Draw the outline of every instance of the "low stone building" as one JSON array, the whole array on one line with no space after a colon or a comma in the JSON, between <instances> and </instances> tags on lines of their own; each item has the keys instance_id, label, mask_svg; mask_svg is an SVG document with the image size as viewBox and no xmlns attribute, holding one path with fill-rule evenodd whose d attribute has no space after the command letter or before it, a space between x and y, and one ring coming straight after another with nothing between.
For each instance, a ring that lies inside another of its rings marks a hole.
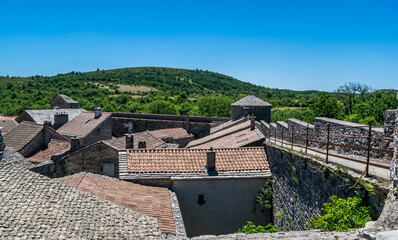
<instances>
[{"instance_id":1,"label":"low stone building","mask_svg":"<svg viewBox=\"0 0 398 240\"><path fill-rule=\"evenodd\" d=\"M18 122L15 121L15 117L11 117L1 116L0 114L0 128L2 128L2 134L4 135L6 134L17 126L18 126Z\"/></svg>"},{"instance_id":2,"label":"low stone building","mask_svg":"<svg viewBox=\"0 0 398 240\"><path fill-rule=\"evenodd\" d=\"M184 147L191 141L195 139L195 136L184 128L165 128L167 129L152 130L151 133L152 134L157 137L168 143L178 144L176 145L179 147Z\"/></svg>"},{"instance_id":3,"label":"low stone building","mask_svg":"<svg viewBox=\"0 0 398 240\"><path fill-rule=\"evenodd\" d=\"M131 134L126 134L126 136L121 137L108 140L104 141L107 143L111 145L120 150L131 149L146 148L151 149L160 147L166 144L167 143L154 135L149 131L145 131L143 132Z\"/></svg>"},{"instance_id":4,"label":"low stone building","mask_svg":"<svg viewBox=\"0 0 398 240\"><path fill-rule=\"evenodd\" d=\"M26 110L21 113L16 119L17 122L20 123L23 121L27 121L36 123L40 124L44 124L44 122L50 122L52 127L55 129L57 129L62 126L69 121L70 121L76 117L81 113L86 111L83 109L48 109L46 110Z\"/></svg>"},{"instance_id":5,"label":"low stone building","mask_svg":"<svg viewBox=\"0 0 398 240\"><path fill-rule=\"evenodd\" d=\"M63 94L58 94L50 103L50 104L51 109L57 109L55 108L64 109L78 109L78 102L67 96Z\"/></svg>"},{"instance_id":6,"label":"low stone building","mask_svg":"<svg viewBox=\"0 0 398 240\"><path fill-rule=\"evenodd\" d=\"M238 148L207 150L203 149L149 149L120 151L119 156L119 178L123 180L154 185L171 187L175 192L179 202L187 233L189 237L207 234L221 234L235 232L249 221L263 225L270 223L271 212L255 204L255 200L260 190L271 176L264 148L256 147L254 148Z\"/></svg>"},{"instance_id":7,"label":"low stone building","mask_svg":"<svg viewBox=\"0 0 398 240\"><path fill-rule=\"evenodd\" d=\"M7 146L13 148L20 153L25 157L29 157L35 154L41 150L46 149L51 140L67 141L67 139L60 135L55 130L50 127L48 123L42 125L30 122L23 122L13 129L6 135L4 136L4 140Z\"/></svg>"},{"instance_id":8,"label":"low stone building","mask_svg":"<svg viewBox=\"0 0 398 240\"><path fill-rule=\"evenodd\" d=\"M232 104L231 105L231 119L234 120L250 115L254 115L258 121L263 120L268 123L270 123L271 117L271 111L272 105L264 101L263 100L252 95L249 95Z\"/></svg>"},{"instance_id":9,"label":"low stone building","mask_svg":"<svg viewBox=\"0 0 398 240\"><path fill-rule=\"evenodd\" d=\"M82 147L87 146L102 140L107 140L112 138L112 114L110 113L102 112L100 108L98 108L93 112L83 112L78 116L72 120L67 123L57 130L58 133L69 139L76 138L80 138L80 144Z\"/></svg>"}]
</instances>

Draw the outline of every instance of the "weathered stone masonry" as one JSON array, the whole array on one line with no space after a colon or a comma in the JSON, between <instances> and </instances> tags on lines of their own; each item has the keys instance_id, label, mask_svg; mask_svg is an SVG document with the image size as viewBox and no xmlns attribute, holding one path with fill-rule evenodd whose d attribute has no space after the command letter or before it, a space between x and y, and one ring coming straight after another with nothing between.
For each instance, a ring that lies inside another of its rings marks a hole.
<instances>
[{"instance_id":1,"label":"weathered stone masonry","mask_svg":"<svg viewBox=\"0 0 398 240\"><path fill-rule=\"evenodd\" d=\"M274 223L277 228L282 231L299 230L305 230L308 219L312 216L320 215L323 203L330 202L330 196L335 195L341 198L345 198L355 196L355 190L363 197L365 202L374 208L373 217L377 218L382 210L384 205L384 200L387 194L387 189L376 185L366 184L361 180L356 188L351 190L348 188L354 185L359 175L347 172L343 169L339 170L330 166L325 167L321 167L321 163L313 159L292 153L281 148L268 146L267 151L268 159L274 180L273 187L273 207Z\"/></svg>"}]
</instances>

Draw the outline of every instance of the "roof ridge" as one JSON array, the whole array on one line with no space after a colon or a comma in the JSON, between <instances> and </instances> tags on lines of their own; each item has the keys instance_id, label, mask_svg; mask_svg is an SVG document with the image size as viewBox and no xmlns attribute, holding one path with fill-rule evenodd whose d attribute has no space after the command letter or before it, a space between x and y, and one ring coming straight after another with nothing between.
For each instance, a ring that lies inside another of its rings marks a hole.
<instances>
[{"instance_id":1,"label":"roof ridge","mask_svg":"<svg viewBox=\"0 0 398 240\"><path fill-rule=\"evenodd\" d=\"M87 174L86 172L82 172L82 175L81 173L82 176L81 175L78 181L77 181L75 186L73 186L74 188L79 189L80 186Z\"/></svg>"},{"instance_id":2,"label":"roof ridge","mask_svg":"<svg viewBox=\"0 0 398 240\"><path fill-rule=\"evenodd\" d=\"M127 149L122 151L136 152L140 152L159 151L157 152L166 151L191 151L193 152L198 151L202 152L207 151L210 149L192 148L156 148L152 149L144 148L146 149L143 148L139 149ZM235 148L233 147L229 148L225 147L221 148L214 148L215 151L226 150L230 150L243 151L249 149L264 149L264 147L262 146L250 146L246 147L239 147Z\"/></svg>"}]
</instances>

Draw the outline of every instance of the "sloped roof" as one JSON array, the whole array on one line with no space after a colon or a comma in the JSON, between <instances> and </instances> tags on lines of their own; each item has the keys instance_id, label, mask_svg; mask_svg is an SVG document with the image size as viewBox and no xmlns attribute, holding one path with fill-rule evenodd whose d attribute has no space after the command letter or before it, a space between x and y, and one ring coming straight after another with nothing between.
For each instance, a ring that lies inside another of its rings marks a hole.
<instances>
[{"instance_id":1,"label":"sloped roof","mask_svg":"<svg viewBox=\"0 0 398 240\"><path fill-rule=\"evenodd\" d=\"M20 122L24 114L28 114L33 120L33 121L37 123L42 124L46 121L50 121L53 125L54 123L54 115L59 114L68 114L68 120L70 121L76 117L81 113L86 111L83 109L47 109L45 110L25 110L18 118L17 116L17 121Z\"/></svg>"},{"instance_id":2,"label":"sloped roof","mask_svg":"<svg viewBox=\"0 0 398 240\"><path fill-rule=\"evenodd\" d=\"M261 132L256 129L250 131L251 121L246 121L241 123L225 129L214 133L202 138L191 141L187 146L187 148L198 148L207 149L211 147L216 148L233 148L237 147L246 146L252 143L256 142L261 141L264 137Z\"/></svg>"},{"instance_id":3,"label":"sloped roof","mask_svg":"<svg viewBox=\"0 0 398 240\"><path fill-rule=\"evenodd\" d=\"M25 239L135 239L161 238L161 232L156 219L149 217L83 192L37 173L31 171L19 165L4 161L0 161L0 202L5 204L0 204L0 216L3 221L1 225L0 238L14 239L18 238Z\"/></svg>"},{"instance_id":4,"label":"sloped roof","mask_svg":"<svg viewBox=\"0 0 398 240\"><path fill-rule=\"evenodd\" d=\"M150 149L152 148L156 148L166 143L162 140L153 135L150 131L143 131L145 132L135 133L133 134L134 138L134 148L136 149L138 148L138 144L141 140L146 142L146 148ZM122 149L126 149L126 137L125 136L117 138L116 138L104 141L111 145L120 150Z\"/></svg>"},{"instance_id":5,"label":"sloped roof","mask_svg":"<svg viewBox=\"0 0 398 240\"><path fill-rule=\"evenodd\" d=\"M76 117L58 129L57 132L63 135L82 137L86 136L88 134L92 131L108 118L111 117L111 113L104 112L103 111L101 116L97 119L94 118L94 112L82 112Z\"/></svg>"},{"instance_id":6,"label":"sloped roof","mask_svg":"<svg viewBox=\"0 0 398 240\"><path fill-rule=\"evenodd\" d=\"M51 160L51 157L56 154L61 153L69 149L70 149L70 142L65 140L63 140L51 139L46 149L40 151L28 158L27 158L29 162L36 163L40 163L45 162Z\"/></svg>"},{"instance_id":7,"label":"sloped roof","mask_svg":"<svg viewBox=\"0 0 398 240\"><path fill-rule=\"evenodd\" d=\"M193 135L183 128L169 128L165 129L162 129L149 131L158 138L162 138L171 137L174 139L186 137L192 136Z\"/></svg>"},{"instance_id":8,"label":"sloped roof","mask_svg":"<svg viewBox=\"0 0 398 240\"><path fill-rule=\"evenodd\" d=\"M13 119L9 118L5 118L1 116L0 117L0 128L2 133L5 134L9 132L17 126L18 126L18 123Z\"/></svg>"},{"instance_id":9,"label":"sloped roof","mask_svg":"<svg viewBox=\"0 0 398 240\"><path fill-rule=\"evenodd\" d=\"M207 149L145 149L143 150L128 150L126 158L127 166L127 172L130 173L140 174L145 173L205 173L206 169ZM233 148L215 149L216 155L216 168L218 172L237 171L268 170L269 168L265 151L263 147L252 147L250 148Z\"/></svg>"},{"instance_id":10,"label":"sloped roof","mask_svg":"<svg viewBox=\"0 0 398 240\"><path fill-rule=\"evenodd\" d=\"M230 105L233 106L272 106L272 105L253 95L249 95L232 104Z\"/></svg>"},{"instance_id":11,"label":"sloped roof","mask_svg":"<svg viewBox=\"0 0 398 240\"><path fill-rule=\"evenodd\" d=\"M64 100L69 103L79 103L68 96L63 94L58 94L58 96L62 98Z\"/></svg>"},{"instance_id":12,"label":"sloped roof","mask_svg":"<svg viewBox=\"0 0 398 240\"><path fill-rule=\"evenodd\" d=\"M22 150L23 148L35 138L36 138L43 128L43 125L38 124L30 122L22 122L8 133L3 136L4 140L5 143L7 147L11 147L18 151Z\"/></svg>"},{"instance_id":13,"label":"sloped roof","mask_svg":"<svg viewBox=\"0 0 398 240\"><path fill-rule=\"evenodd\" d=\"M75 175L69 176L63 178L57 179L58 181L68 185L86 193L92 194L100 198L130 209L139 213L155 218L159 221L161 232L175 235L176 231L173 217L168 189L164 187L147 186L129 182L123 181L89 173L80 173Z\"/></svg>"}]
</instances>

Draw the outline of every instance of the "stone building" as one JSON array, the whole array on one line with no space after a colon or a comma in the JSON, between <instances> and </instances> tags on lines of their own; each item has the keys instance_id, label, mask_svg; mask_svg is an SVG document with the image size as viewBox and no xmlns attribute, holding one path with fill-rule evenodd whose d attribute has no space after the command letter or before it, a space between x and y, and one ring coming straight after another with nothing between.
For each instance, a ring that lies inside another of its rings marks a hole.
<instances>
[{"instance_id":1,"label":"stone building","mask_svg":"<svg viewBox=\"0 0 398 240\"><path fill-rule=\"evenodd\" d=\"M112 138L112 114L110 113L102 112L100 108L98 108L93 112L83 112L76 117L72 120L68 122L57 130L58 133L65 137L69 139L74 138L80 138L80 144L82 147L87 146L102 140L107 140Z\"/></svg>"},{"instance_id":2,"label":"stone building","mask_svg":"<svg viewBox=\"0 0 398 240\"><path fill-rule=\"evenodd\" d=\"M15 121L15 117L11 117L1 116L0 114L0 128L2 128L2 134L4 135L6 134L17 126L18 126L18 122Z\"/></svg>"},{"instance_id":3,"label":"stone building","mask_svg":"<svg viewBox=\"0 0 398 240\"><path fill-rule=\"evenodd\" d=\"M249 95L232 104L231 105L231 119L234 120L250 115L254 115L258 121L263 120L268 123L270 123L271 117L271 111L272 105L264 101L263 100L252 95Z\"/></svg>"},{"instance_id":4,"label":"stone building","mask_svg":"<svg viewBox=\"0 0 398 240\"><path fill-rule=\"evenodd\" d=\"M63 94L58 94L50 103L50 108L53 109L59 108L60 109L78 109L78 102L67 96Z\"/></svg>"},{"instance_id":5,"label":"stone building","mask_svg":"<svg viewBox=\"0 0 398 240\"><path fill-rule=\"evenodd\" d=\"M191 141L195 139L195 136L184 128L167 128L163 129L155 130L150 131L153 135L159 138L168 143L176 144L178 148L179 147L184 147Z\"/></svg>"},{"instance_id":6,"label":"stone building","mask_svg":"<svg viewBox=\"0 0 398 240\"><path fill-rule=\"evenodd\" d=\"M269 224L271 215L270 211L262 208L254 203L260 190L271 176L264 148L257 147L255 148L238 148L207 150L203 149L149 149L120 151L119 156L119 178L123 180L154 185L171 187L175 192L179 202L188 237L209 234L221 234L235 232L249 221L263 225Z\"/></svg>"},{"instance_id":7,"label":"stone building","mask_svg":"<svg viewBox=\"0 0 398 240\"><path fill-rule=\"evenodd\" d=\"M67 141L67 139L60 135L55 130L50 127L48 123L42 125L30 122L23 122L13 129L6 135L4 136L4 140L7 146L13 148L20 153L25 157L29 157L35 154L41 150L46 149L51 140Z\"/></svg>"}]
</instances>

